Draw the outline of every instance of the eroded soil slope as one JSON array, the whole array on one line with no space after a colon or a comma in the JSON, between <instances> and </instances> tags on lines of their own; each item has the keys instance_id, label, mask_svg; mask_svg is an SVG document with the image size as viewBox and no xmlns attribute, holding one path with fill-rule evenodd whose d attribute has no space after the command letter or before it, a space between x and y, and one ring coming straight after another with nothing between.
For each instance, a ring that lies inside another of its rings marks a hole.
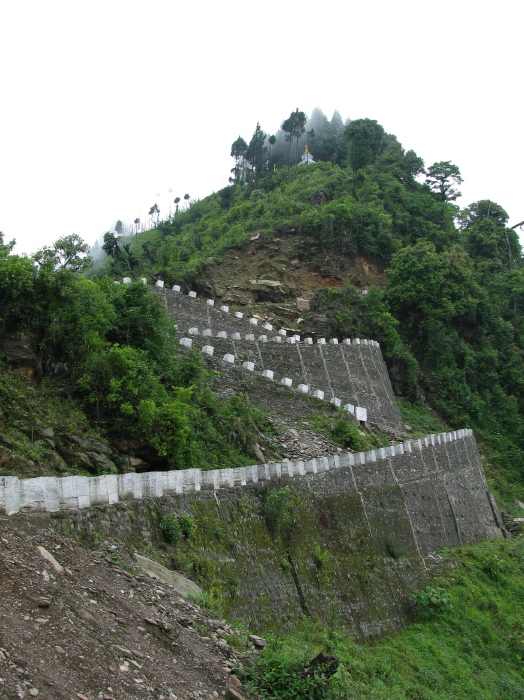
<instances>
[{"instance_id":1,"label":"eroded soil slope","mask_svg":"<svg viewBox=\"0 0 524 700\"><path fill-rule=\"evenodd\" d=\"M220 697L249 698L229 669L253 650L246 636L223 621L214 619L203 609L176 594L172 587L139 573L132 558L112 542L101 542L99 551L93 551L50 530L38 530L32 536L18 529L13 520L0 519L0 697L5 700L29 698L44 700L124 700L151 698L158 700L209 700ZM45 558L40 546L54 557L59 566Z\"/></svg>"}]
</instances>

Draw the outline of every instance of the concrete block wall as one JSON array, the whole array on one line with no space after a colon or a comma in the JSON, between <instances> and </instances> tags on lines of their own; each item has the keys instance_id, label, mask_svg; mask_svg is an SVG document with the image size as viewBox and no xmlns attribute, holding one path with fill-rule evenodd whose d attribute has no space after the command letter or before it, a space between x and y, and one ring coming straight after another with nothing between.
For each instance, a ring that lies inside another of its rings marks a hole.
<instances>
[{"instance_id":1,"label":"concrete block wall","mask_svg":"<svg viewBox=\"0 0 524 700\"><path fill-rule=\"evenodd\" d=\"M230 339L219 337L211 339L207 336L193 335L181 338L180 345L184 348L198 348L210 358L211 356L220 361L212 364L221 373L225 370L224 363L247 369L249 373L258 374L266 379L266 391L272 394L274 390L274 384L279 383L298 392L330 402L355 416L356 420L364 424L368 423L368 412L366 408L344 400L336 396L329 383L322 386L315 382L323 375L306 375L296 363L290 362L290 354L281 350L286 347L276 344L268 348L269 344L243 340ZM350 393L342 391L344 399L353 397ZM271 402L261 402L271 407ZM306 383L305 378L310 381L316 383ZM235 382L230 386L234 390ZM219 390L221 382L217 382Z\"/></svg>"},{"instance_id":2,"label":"concrete block wall","mask_svg":"<svg viewBox=\"0 0 524 700\"><path fill-rule=\"evenodd\" d=\"M308 385L311 391L322 390L327 401L337 397L343 405L359 406L366 409L369 422L380 429L404 433L404 427L378 343L367 339L346 339L339 343L336 339L320 339L315 343L310 339L291 338L281 329L265 327L261 320L243 314L239 319L231 310L223 311L216 303L210 304L177 291L158 288L168 311L175 318L180 338L190 337L193 345L198 345L197 337L213 338L213 342L205 343L220 348L221 355L234 355L241 362L253 362L256 371L271 370L280 376L292 378L294 387L300 384ZM185 339L182 344L188 345Z\"/></svg>"},{"instance_id":3,"label":"concrete block wall","mask_svg":"<svg viewBox=\"0 0 524 700\"><path fill-rule=\"evenodd\" d=\"M370 518L391 503L395 503L401 517L409 523L419 554L424 556L439 546L453 546L501 535L499 516L492 504L473 435L471 430L461 430L360 453L347 453L303 461L289 461L261 464L240 468L203 471L196 469L177 471L97 476L42 477L21 480L13 476L0 477L0 514L11 515L21 512L53 512L78 510L95 506L107 506L131 499L139 500L160 498L167 495L195 494L199 497L213 498L216 491L245 487L274 482L276 486L283 481L290 483L298 490L314 491L320 495L360 494L364 509ZM380 521L373 527L380 529Z\"/></svg>"}]
</instances>

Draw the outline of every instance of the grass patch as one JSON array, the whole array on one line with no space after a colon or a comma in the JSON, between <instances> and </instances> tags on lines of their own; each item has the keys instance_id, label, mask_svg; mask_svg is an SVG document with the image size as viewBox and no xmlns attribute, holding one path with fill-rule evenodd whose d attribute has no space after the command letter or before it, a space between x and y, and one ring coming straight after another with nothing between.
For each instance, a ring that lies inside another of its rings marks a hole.
<instances>
[{"instance_id":1,"label":"grass patch","mask_svg":"<svg viewBox=\"0 0 524 700\"><path fill-rule=\"evenodd\" d=\"M293 635L266 633L269 644L260 657L258 668L244 671L243 683L266 700L283 700L286 686L294 688L298 694L292 697L328 699L351 698L362 700L448 700L454 698L477 700L511 700L524 698L524 537L513 540L495 540L445 553L450 565L447 573L432 583L425 592L415 593L415 599L431 599L432 590L437 591L438 604L421 605L414 609L414 620L408 628L389 637L361 644L357 643L340 630L329 629L304 617ZM319 680L314 689L297 689L300 680L297 674L320 652L336 656L340 661L336 675Z\"/></svg>"},{"instance_id":2,"label":"grass patch","mask_svg":"<svg viewBox=\"0 0 524 700\"><path fill-rule=\"evenodd\" d=\"M313 430L342 446L347 449L356 452L370 450L379 447L387 446L389 443L388 437L384 434L377 432L372 433L366 432L358 426L354 424L343 410L338 410L331 415L325 414L314 414L310 416L310 420Z\"/></svg>"},{"instance_id":3,"label":"grass patch","mask_svg":"<svg viewBox=\"0 0 524 700\"><path fill-rule=\"evenodd\" d=\"M406 398L397 397L397 401L404 423L409 425L412 429L410 435L415 438L424 437L430 434L438 434L452 429L433 411L425 404L416 404L409 402Z\"/></svg>"}]
</instances>

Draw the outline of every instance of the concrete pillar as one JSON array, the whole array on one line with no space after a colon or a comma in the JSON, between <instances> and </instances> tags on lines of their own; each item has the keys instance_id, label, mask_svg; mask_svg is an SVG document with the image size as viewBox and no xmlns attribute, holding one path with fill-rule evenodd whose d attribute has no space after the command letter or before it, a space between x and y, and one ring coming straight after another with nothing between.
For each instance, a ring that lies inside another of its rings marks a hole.
<instances>
[{"instance_id":1,"label":"concrete pillar","mask_svg":"<svg viewBox=\"0 0 524 700\"><path fill-rule=\"evenodd\" d=\"M242 312L235 312L235 317L240 318L238 319L242 319L244 315Z\"/></svg>"},{"instance_id":2,"label":"concrete pillar","mask_svg":"<svg viewBox=\"0 0 524 700\"><path fill-rule=\"evenodd\" d=\"M253 317L252 317L250 318L249 319L249 323L253 325L258 325L258 319Z\"/></svg>"},{"instance_id":3,"label":"concrete pillar","mask_svg":"<svg viewBox=\"0 0 524 700\"><path fill-rule=\"evenodd\" d=\"M20 504L20 510L23 512L38 511L45 511L45 506L43 477L35 477L37 478L24 479L20 480L19 484Z\"/></svg>"},{"instance_id":4,"label":"concrete pillar","mask_svg":"<svg viewBox=\"0 0 524 700\"><path fill-rule=\"evenodd\" d=\"M179 344L185 347L191 348L192 346L192 339L188 338L181 338L179 342Z\"/></svg>"},{"instance_id":5,"label":"concrete pillar","mask_svg":"<svg viewBox=\"0 0 524 700\"><path fill-rule=\"evenodd\" d=\"M271 380L273 380L274 376L274 372L271 370L267 369L262 372L262 376L263 376Z\"/></svg>"},{"instance_id":6,"label":"concrete pillar","mask_svg":"<svg viewBox=\"0 0 524 700\"><path fill-rule=\"evenodd\" d=\"M164 281L162 280L157 280L156 282L156 286L160 288L164 288Z\"/></svg>"},{"instance_id":7,"label":"concrete pillar","mask_svg":"<svg viewBox=\"0 0 524 700\"><path fill-rule=\"evenodd\" d=\"M355 409L355 413L357 420L364 422L367 422L368 418L368 413L366 408L361 407L357 406Z\"/></svg>"},{"instance_id":8,"label":"concrete pillar","mask_svg":"<svg viewBox=\"0 0 524 700\"><path fill-rule=\"evenodd\" d=\"M194 291L190 291L188 294L188 297L195 299L196 299L197 295L198 294Z\"/></svg>"},{"instance_id":9,"label":"concrete pillar","mask_svg":"<svg viewBox=\"0 0 524 700\"><path fill-rule=\"evenodd\" d=\"M205 337L212 337L212 330L209 328L202 330L202 336Z\"/></svg>"},{"instance_id":10,"label":"concrete pillar","mask_svg":"<svg viewBox=\"0 0 524 700\"><path fill-rule=\"evenodd\" d=\"M306 384L299 384L297 388L300 393L304 393L305 394L309 393L309 386Z\"/></svg>"},{"instance_id":11,"label":"concrete pillar","mask_svg":"<svg viewBox=\"0 0 524 700\"><path fill-rule=\"evenodd\" d=\"M194 327L190 327L192 328L189 328L188 333L189 335L193 335L197 336L199 335L199 331L198 328Z\"/></svg>"},{"instance_id":12,"label":"concrete pillar","mask_svg":"<svg viewBox=\"0 0 524 700\"><path fill-rule=\"evenodd\" d=\"M181 289L180 285L176 285L176 284L172 286L172 291L179 292L181 291Z\"/></svg>"},{"instance_id":13,"label":"concrete pillar","mask_svg":"<svg viewBox=\"0 0 524 700\"><path fill-rule=\"evenodd\" d=\"M229 354L224 355L223 360L224 361L229 363L234 364L235 358L235 356L234 355L227 353Z\"/></svg>"},{"instance_id":14,"label":"concrete pillar","mask_svg":"<svg viewBox=\"0 0 524 700\"><path fill-rule=\"evenodd\" d=\"M202 347L202 353L212 356L214 352L214 347L209 345L206 345Z\"/></svg>"},{"instance_id":15,"label":"concrete pillar","mask_svg":"<svg viewBox=\"0 0 524 700\"><path fill-rule=\"evenodd\" d=\"M247 361L243 363L243 368L244 368L249 371L254 371L254 363L249 361Z\"/></svg>"},{"instance_id":16,"label":"concrete pillar","mask_svg":"<svg viewBox=\"0 0 524 700\"><path fill-rule=\"evenodd\" d=\"M325 395L324 391L317 389L312 394L312 396L321 400L323 400Z\"/></svg>"},{"instance_id":17,"label":"concrete pillar","mask_svg":"<svg viewBox=\"0 0 524 700\"><path fill-rule=\"evenodd\" d=\"M235 333L232 333L231 338L234 340L240 340L241 338L241 334L237 332L233 332Z\"/></svg>"},{"instance_id":18,"label":"concrete pillar","mask_svg":"<svg viewBox=\"0 0 524 700\"><path fill-rule=\"evenodd\" d=\"M229 307L225 305L224 305L220 307L220 310L224 312L225 313L229 313Z\"/></svg>"},{"instance_id":19,"label":"concrete pillar","mask_svg":"<svg viewBox=\"0 0 524 700\"><path fill-rule=\"evenodd\" d=\"M206 302L207 305L213 307L215 303L216 302L212 299L207 299Z\"/></svg>"},{"instance_id":20,"label":"concrete pillar","mask_svg":"<svg viewBox=\"0 0 524 700\"><path fill-rule=\"evenodd\" d=\"M330 400L330 404L331 404L338 408L341 406L341 399L340 399L336 397L332 397Z\"/></svg>"},{"instance_id":21,"label":"concrete pillar","mask_svg":"<svg viewBox=\"0 0 524 700\"><path fill-rule=\"evenodd\" d=\"M227 339L228 335L226 331L219 331L217 334L217 338Z\"/></svg>"},{"instance_id":22,"label":"concrete pillar","mask_svg":"<svg viewBox=\"0 0 524 700\"><path fill-rule=\"evenodd\" d=\"M292 379L287 377L285 377L281 379L281 384L285 385L283 386L291 387L292 385Z\"/></svg>"},{"instance_id":23,"label":"concrete pillar","mask_svg":"<svg viewBox=\"0 0 524 700\"><path fill-rule=\"evenodd\" d=\"M256 340L255 339L255 335L250 333L245 335L245 340L252 341Z\"/></svg>"}]
</instances>

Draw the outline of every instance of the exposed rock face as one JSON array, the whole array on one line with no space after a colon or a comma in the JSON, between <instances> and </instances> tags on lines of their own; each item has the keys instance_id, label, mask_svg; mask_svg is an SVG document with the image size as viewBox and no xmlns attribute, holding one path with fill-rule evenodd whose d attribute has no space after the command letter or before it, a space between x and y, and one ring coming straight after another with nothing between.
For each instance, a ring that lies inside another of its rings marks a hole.
<instances>
[{"instance_id":1,"label":"exposed rock face","mask_svg":"<svg viewBox=\"0 0 524 700\"><path fill-rule=\"evenodd\" d=\"M31 344L29 337L21 333L13 336L0 338L0 357L4 359L6 363L6 368L10 371L15 371L28 380L33 381L41 375L42 371L40 362Z\"/></svg>"}]
</instances>

